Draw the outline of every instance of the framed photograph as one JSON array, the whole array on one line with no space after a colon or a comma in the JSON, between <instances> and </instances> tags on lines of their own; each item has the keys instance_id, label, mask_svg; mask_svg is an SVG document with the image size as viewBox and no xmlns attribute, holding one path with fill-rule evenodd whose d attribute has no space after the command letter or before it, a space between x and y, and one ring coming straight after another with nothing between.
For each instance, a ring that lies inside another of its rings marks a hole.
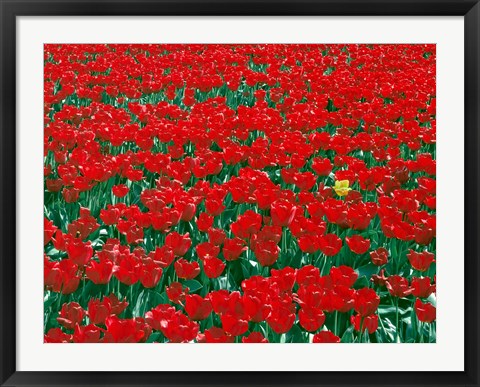
<instances>
[{"instance_id":1,"label":"framed photograph","mask_svg":"<svg viewBox=\"0 0 480 387\"><path fill-rule=\"evenodd\" d=\"M413 385L478 386L478 169L480 4L476 1L372 2L192 1L19 1L1 1L2 26L0 179L1 183L1 338L0 385L5 386L86 385L132 386L229 385Z\"/></svg>"}]
</instances>

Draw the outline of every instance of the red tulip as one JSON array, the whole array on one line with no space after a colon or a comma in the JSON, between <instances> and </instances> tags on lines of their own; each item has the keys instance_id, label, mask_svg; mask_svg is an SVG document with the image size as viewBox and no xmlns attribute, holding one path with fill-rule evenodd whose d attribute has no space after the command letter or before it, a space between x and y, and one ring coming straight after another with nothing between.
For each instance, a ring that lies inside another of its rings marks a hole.
<instances>
[{"instance_id":1,"label":"red tulip","mask_svg":"<svg viewBox=\"0 0 480 387\"><path fill-rule=\"evenodd\" d=\"M427 251L421 252L419 253L412 250L410 250L410 251L407 255L407 257L409 261L413 268L417 270L422 272L426 271L435 260L435 255Z\"/></svg>"},{"instance_id":2,"label":"red tulip","mask_svg":"<svg viewBox=\"0 0 480 387\"><path fill-rule=\"evenodd\" d=\"M86 265L89 261L93 255L93 249L90 242L85 243L78 239L73 239L66 244L66 249L68 256L72 261L74 263L81 267Z\"/></svg>"},{"instance_id":3,"label":"red tulip","mask_svg":"<svg viewBox=\"0 0 480 387\"><path fill-rule=\"evenodd\" d=\"M112 310L111 305L109 298L105 298L101 301L98 299L91 299L88 304L88 311L87 313L91 324L104 324L107 317L110 316Z\"/></svg>"},{"instance_id":4,"label":"red tulip","mask_svg":"<svg viewBox=\"0 0 480 387\"><path fill-rule=\"evenodd\" d=\"M205 330L204 336L205 338L205 343L232 343L235 341L235 337L227 334L226 333L222 328L215 327L211 327L211 328ZM198 342L198 337L197 340Z\"/></svg>"},{"instance_id":5,"label":"red tulip","mask_svg":"<svg viewBox=\"0 0 480 387\"><path fill-rule=\"evenodd\" d=\"M188 233L182 235L177 232L172 232L166 236L165 241L165 245L171 248L175 256L184 256L189 249L192 243Z\"/></svg>"},{"instance_id":6,"label":"red tulip","mask_svg":"<svg viewBox=\"0 0 480 387\"><path fill-rule=\"evenodd\" d=\"M198 226L199 231L206 232L213 226L214 218L215 217L211 216L206 213L201 213L198 218L197 221L197 228Z\"/></svg>"},{"instance_id":7,"label":"red tulip","mask_svg":"<svg viewBox=\"0 0 480 387\"><path fill-rule=\"evenodd\" d=\"M436 318L436 308L430 303L424 303L418 299L415 302L415 310L418 320L422 322L429 323L433 322Z\"/></svg>"},{"instance_id":8,"label":"red tulip","mask_svg":"<svg viewBox=\"0 0 480 387\"><path fill-rule=\"evenodd\" d=\"M296 281L299 285L306 286L310 285L311 284L316 284L320 279L320 270L312 265L307 265L302 267L296 271Z\"/></svg>"},{"instance_id":9,"label":"red tulip","mask_svg":"<svg viewBox=\"0 0 480 387\"><path fill-rule=\"evenodd\" d=\"M199 264L195 261L189 262L182 258L178 260L174 263L175 271L177 274L179 278L188 279L192 279L196 277L200 272L200 268Z\"/></svg>"},{"instance_id":10,"label":"red tulip","mask_svg":"<svg viewBox=\"0 0 480 387\"><path fill-rule=\"evenodd\" d=\"M360 255L365 253L369 250L370 246L370 240L364 238L360 235L352 235L354 236L344 238L346 239L347 244L351 251L355 253Z\"/></svg>"},{"instance_id":11,"label":"red tulip","mask_svg":"<svg viewBox=\"0 0 480 387\"><path fill-rule=\"evenodd\" d=\"M225 231L221 229L217 229L212 227L208 229L208 231L209 241L213 244L218 246L223 244L225 240L226 236Z\"/></svg>"},{"instance_id":12,"label":"red tulip","mask_svg":"<svg viewBox=\"0 0 480 387\"><path fill-rule=\"evenodd\" d=\"M266 320L269 325L275 333L280 334L285 333L289 331L293 325L295 321L295 308L293 304L287 304L278 302L274 302L272 305L272 310L270 314Z\"/></svg>"},{"instance_id":13,"label":"red tulip","mask_svg":"<svg viewBox=\"0 0 480 387\"><path fill-rule=\"evenodd\" d=\"M86 276L94 283L98 285L101 284L108 284L113 274L113 270L114 266L113 262L106 260L102 260L98 262L91 260L85 270L86 272Z\"/></svg>"},{"instance_id":14,"label":"red tulip","mask_svg":"<svg viewBox=\"0 0 480 387\"><path fill-rule=\"evenodd\" d=\"M394 297L405 297L411 294L413 290L409 286L408 280L405 278L397 275L389 276L386 282L386 286L390 293Z\"/></svg>"},{"instance_id":15,"label":"red tulip","mask_svg":"<svg viewBox=\"0 0 480 387\"><path fill-rule=\"evenodd\" d=\"M62 196L63 196L66 203L73 203L78 201L80 192L78 189L74 188L68 188L70 189L64 188L62 192Z\"/></svg>"},{"instance_id":16,"label":"red tulip","mask_svg":"<svg viewBox=\"0 0 480 387\"><path fill-rule=\"evenodd\" d=\"M187 316L178 311L172 316L172 317L162 321L161 329L160 329L170 342L178 343L183 342L189 342L194 340L197 336L199 329L199 327L197 323L189 320Z\"/></svg>"},{"instance_id":17,"label":"red tulip","mask_svg":"<svg viewBox=\"0 0 480 387\"><path fill-rule=\"evenodd\" d=\"M328 256L333 256L337 254L340 250L342 246L342 241L337 235L333 234L327 234L323 236L320 236L319 241L319 246L322 253Z\"/></svg>"},{"instance_id":18,"label":"red tulip","mask_svg":"<svg viewBox=\"0 0 480 387\"><path fill-rule=\"evenodd\" d=\"M61 310L57 319L58 323L65 327L67 329L73 330L77 323L81 323L84 317L85 313L81 306L77 302L72 302L67 304L65 302L62 306Z\"/></svg>"},{"instance_id":19,"label":"red tulip","mask_svg":"<svg viewBox=\"0 0 480 387\"><path fill-rule=\"evenodd\" d=\"M300 325L306 330L310 332L314 332L318 330L324 324L326 317L322 310L315 308L308 308L302 307L298 313L299 321Z\"/></svg>"},{"instance_id":20,"label":"red tulip","mask_svg":"<svg viewBox=\"0 0 480 387\"><path fill-rule=\"evenodd\" d=\"M330 289L324 289L324 293L319 302L319 307L323 310L328 312L332 312L336 310L340 310L346 307L346 305L343 297L334 290Z\"/></svg>"},{"instance_id":21,"label":"red tulip","mask_svg":"<svg viewBox=\"0 0 480 387\"><path fill-rule=\"evenodd\" d=\"M252 234L256 234L260 231L262 223L262 216L248 209L244 214L239 216L236 221L231 224L230 228L233 233L236 237L244 239L249 238Z\"/></svg>"},{"instance_id":22,"label":"red tulip","mask_svg":"<svg viewBox=\"0 0 480 387\"><path fill-rule=\"evenodd\" d=\"M107 225L112 225L117 224L120 218L120 210L117 208L110 208L106 210L101 208L100 212L100 219Z\"/></svg>"},{"instance_id":23,"label":"red tulip","mask_svg":"<svg viewBox=\"0 0 480 387\"><path fill-rule=\"evenodd\" d=\"M279 270L275 269L271 269L271 276L270 281L274 284L278 286L281 292L290 292L292 289L295 283L296 270L292 268L287 266Z\"/></svg>"},{"instance_id":24,"label":"red tulip","mask_svg":"<svg viewBox=\"0 0 480 387\"><path fill-rule=\"evenodd\" d=\"M127 255L121 259L118 265L114 266L113 272L115 277L121 282L129 286L135 284L139 279L139 272L141 268L140 262L132 255Z\"/></svg>"},{"instance_id":25,"label":"red tulip","mask_svg":"<svg viewBox=\"0 0 480 387\"><path fill-rule=\"evenodd\" d=\"M173 318L176 312L175 308L167 304L160 304L145 314L145 320L153 329L158 330L162 330L162 324L167 320Z\"/></svg>"},{"instance_id":26,"label":"red tulip","mask_svg":"<svg viewBox=\"0 0 480 387\"><path fill-rule=\"evenodd\" d=\"M259 241L255 246L254 250L255 256L260 264L263 266L272 266L277 260L279 255L280 249L274 241Z\"/></svg>"},{"instance_id":27,"label":"red tulip","mask_svg":"<svg viewBox=\"0 0 480 387\"><path fill-rule=\"evenodd\" d=\"M299 247L302 252L311 254L314 253L319 250L320 246L319 241L319 237L316 235L305 235L298 238L297 241Z\"/></svg>"},{"instance_id":28,"label":"red tulip","mask_svg":"<svg viewBox=\"0 0 480 387\"><path fill-rule=\"evenodd\" d=\"M44 337L44 343L70 343L72 340L72 336L73 335L64 333L60 328L51 328Z\"/></svg>"},{"instance_id":29,"label":"red tulip","mask_svg":"<svg viewBox=\"0 0 480 387\"><path fill-rule=\"evenodd\" d=\"M375 274L371 276L371 281L375 284L381 286L386 286L386 283L388 279L385 275L385 269L381 269L383 270L380 270L379 275L375 275Z\"/></svg>"},{"instance_id":30,"label":"red tulip","mask_svg":"<svg viewBox=\"0 0 480 387\"><path fill-rule=\"evenodd\" d=\"M340 343L340 338L332 333L331 331L321 331L313 336L313 343Z\"/></svg>"},{"instance_id":31,"label":"red tulip","mask_svg":"<svg viewBox=\"0 0 480 387\"><path fill-rule=\"evenodd\" d=\"M166 293L170 301L177 304L182 304L185 302L185 298L189 291L188 287L184 289L183 288L182 284L178 282L173 282L169 285L171 286L166 287Z\"/></svg>"},{"instance_id":32,"label":"red tulip","mask_svg":"<svg viewBox=\"0 0 480 387\"><path fill-rule=\"evenodd\" d=\"M428 227L416 227L414 231L415 237L414 235L415 242L421 245L429 245L431 241L432 241L436 234L436 233L435 229Z\"/></svg>"},{"instance_id":33,"label":"red tulip","mask_svg":"<svg viewBox=\"0 0 480 387\"><path fill-rule=\"evenodd\" d=\"M140 267L138 275L139 275L139 279L142 285L146 288L153 288L157 286L161 279L163 272L162 268L152 261L148 263L145 263Z\"/></svg>"},{"instance_id":34,"label":"red tulip","mask_svg":"<svg viewBox=\"0 0 480 387\"><path fill-rule=\"evenodd\" d=\"M54 222L49 221L48 219L44 218L44 245L46 245L49 243L57 229L56 225L55 227L53 223Z\"/></svg>"},{"instance_id":35,"label":"red tulip","mask_svg":"<svg viewBox=\"0 0 480 387\"><path fill-rule=\"evenodd\" d=\"M327 176L331 173L333 165L332 165L331 161L327 158L315 158L312 163L312 168L318 176Z\"/></svg>"},{"instance_id":36,"label":"red tulip","mask_svg":"<svg viewBox=\"0 0 480 387\"><path fill-rule=\"evenodd\" d=\"M223 272L225 270L226 264L220 259L216 257L208 257L202 260L204 272L208 278L216 278L220 276Z\"/></svg>"},{"instance_id":37,"label":"red tulip","mask_svg":"<svg viewBox=\"0 0 480 387\"><path fill-rule=\"evenodd\" d=\"M265 338L261 332L251 332L248 336L242 337L242 343L268 343L269 341Z\"/></svg>"},{"instance_id":38,"label":"red tulip","mask_svg":"<svg viewBox=\"0 0 480 387\"><path fill-rule=\"evenodd\" d=\"M120 301L113 293L109 296L104 298L104 300L107 299L110 301L111 309L111 313L115 315L119 315L120 314L127 308L129 304L126 300L126 298L122 301Z\"/></svg>"},{"instance_id":39,"label":"red tulip","mask_svg":"<svg viewBox=\"0 0 480 387\"><path fill-rule=\"evenodd\" d=\"M190 318L190 319L195 320L204 320L209 316L212 311L212 306L209 298L204 299L200 296L196 294L192 294L186 296L185 310Z\"/></svg>"},{"instance_id":40,"label":"red tulip","mask_svg":"<svg viewBox=\"0 0 480 387\"><path fill-rule=\"evenodd\" d=\"M141 330L134 319L120 319L116 316L111 316L106 319L105 325L106 323L107 330L104 337L104 342L111 343L137 343L141 341L145 336L145 332Z\"/></svg>"},{"instance_id":41,"label":"red tulip","mask_svg":"<svg viewBox=\"0 0 480 387\"><path fill-rule=\"evenodd\" d=\"M355 290L343 285L336 285L333 291L342 301L342 305L337 308L337 310L342 313L345 313L349 311L353 308L354 304Z\"/></svg>"},{"instance_id":42,"label":"red tulip","mask_svg":"<svg viewBox=\"0 0 480 387\"><path fill-rule=\"evenodd\" d=\"M64 184L63 180L61 179L46 179L45 181L46 187L49 192L60 192Z\"/></svg>"},{"instance_id":43,"label":"red tulip","mask_svg":"<svg viewBox=\"0 0 480 387\"><path fill-rule=\"evenodd\" d=\"M209 297L211 301L213 309L215 313L220 315L226 313L228 313L227 312L229 308L229 298L235 293L231 293L224 289L216 291L213 291L209 293Z\"/></svg>"},{"instance_id":44,"label":"red tulip","mask_svg":"<svg viewBox=\"0 0 480 387\"><path fill-rule=\"evenodd\" d=\"M348 287L352 287L358 278L358 274L354 270L354 269L346 265L342 265L338 267L333 266L330 270L330 276L334 285L342 285Z\"/></svg>"},{"instance_id":45,"label":"red tulip","mask_svg":"<svg viewBox=\"0 0 480 387\"><path fill-rule=\"evenodd\" d=\"M157 247L154 251L149 254L149 257L160 267L165 269L166 268L174 261L175 256L171 248L167 246L163 246L161 247Z\"/></svg>"},{"instance_id":46,"label":"red tulip","mask_svg":"<svg viewBox=\"0 0 480 387\"><path fill-rule=\"evenodd\" d=\"M193 203L186 203L180 207L181 209L181 220L188 222L189 222L194 218L196 210L196 205Z\"/></svg>"},{"instance_id":47,"label":"red tulip","mask_svg":"<svg viewBox=\"0 0 480 387\"><path fill-rule=\"evenodd\" d=\"M87 326L81 326L77 324L74 329L73 340L74 343L99 343L101 339L100 340L102 330L95 325L91 324Z\"/></svg>"},{"instance_id":48,"label":"red tulip","mask_svg":"<svg viewBox=\"0 0 480 387\"><path fill-rule=\"evenodd\" d=\"M50 261L45 255L44 257L44 283L45 289L52 290L55 292L60 292L62 285L62 272L59 267L59 262Z\"/></svg>"},{"instance_id":49,"label":"red tulip","mask_svg":"<svg viewBox=\"0 0 480 387\"><path fill-rule=\"evenodd\" d=\"M248 329L248 321L242 319L235 316L231 314L222 314L221 317L222 326L225 332L233 336L238 336L244 334Z\"/></svg>"},{"instance_id":50,"label":"red tulip","mask_svg":"<svg viewBox=\"0 0 480 387\"><path fill-rule=\"evenodd\" d=\"M205 207L208 213L213 216L217 216L221 214L225 209L226 208L223 204L223 199L221 198L208 198L205 202Z\"/></svg>"},{"instance_id":51,"label":"red tulip","mask_svg":"<svg viewBox=\"0 0 480 387\"><path fill-rule=\"evenodd\" d=\"M80 281L80 277L78 274L78 266L69 259L64 259L58 263L58 267L61 273L62 282L61 287L60 285L62 294L70 294L76 291L78 287Z\"/></svg>"},{"instance_id":52,"label":"red tulip","mask_svg":"<svg viewBox=\"0 0 480 387\"><path fill-rule=\"evenodd\" d=\"M231 261L235 260L239 258L243 251L247 250L247 246L246 248L243 240L239 238L236 238L232 239L225 239L222 251L224 257L226 261Z\"/></svg>"},{"instance_id":53,"label":"red tulip","mask_svg":"<svg viewBox=\"0 0 480 387\"><path fill-rule=\"evenodd\" d=\"M387 264L388 262L388 252L385 248L381 247L376 250L370 252L370 255L372 263L377 266L381 266Z\"/></svg>"},{"instance_id":54,"label":"red tulip","mask_svg":"<svg viewBox=\"0 0 480 387\"><path fill-rule=\"evenodd\" d=\"M419 278L417 277L413 277L411 282L412 294L416 297L422 298L426 298L430 296L434 291L435 293L436 286L431 284L431 279L428 277L423 277Z\"/></svg>"},{"instance_id":55,"label":"red tulip","mask_svg":"<svg viewBox=\"0 0 480 387\"><path fill-rule=\"evenodd\" d=\"M364 317L360 316L362 315L356 314L358 315L351 316L350 321L356 331L360 331L361 328L362 332L366 331L364 330L368 330L368 333L371 334L375 332L378 328L378 315L372 315Z\"/></svg>"},{"instance_id":56,"label":"red tulip","mask_svg":"<svg viewBox=\"0 0 480 387\"><path fill-rule=\"evenodd\" d=\"M277 226L289 226L297 210L296 206L284 199L279 199L271 204L271 211L272 223Z\"/></svg>"},{"instance_id":57,"label":"red tulip","mask_svg":"<svg viewBox=\"0 0 480 387\"><path fill-rule=\"evenodd\" d=\"M380 303L380 298L376 292L372 289L367 288L363 288L356 291L354 302L354 308L357 313L363 317L365 317L374 314L378 307Z\"/></svg>"},{"instance_id":58,"label":"red tulip","mask_svg":"<svg viewBox=\"0 0 480 387\"><path fill-rule=\"evenodd\" d=\"M216 257L219 253L221 249L217 246L209 242L202 242L197 245L195 249L198 256L201 259Z\"/></svg>"}]
</instances>

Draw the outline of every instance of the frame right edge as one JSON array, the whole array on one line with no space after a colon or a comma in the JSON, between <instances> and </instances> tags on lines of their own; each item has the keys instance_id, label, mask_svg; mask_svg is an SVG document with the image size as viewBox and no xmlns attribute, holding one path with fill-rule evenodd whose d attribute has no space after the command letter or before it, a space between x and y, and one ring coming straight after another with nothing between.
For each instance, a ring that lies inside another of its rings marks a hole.
<instances>
[{"instance_id":1,"label":"frame right edge","mask_svg":"<svg viewBox=\"0 0 480 387\"><path fill-rule=\"evenodd\" d=\"M465 15L465 88L464 92L465 100L465 181L470 182L465 192L465 320L465 372L469 381L468 386L478 386L480 381L478 368L479 356L479 334L478 330L479 312L478 300L480 300L478 281L480 276L478 260L479 251L478 247L479 231L478 225L479 219L479 214L478 200L480 179L479 172L480 156L479 158L480 146L479 140L480 120L479 116L480 102L479 68L480 62L480 3L477 2Z\"/></svg>"}]
</instances>

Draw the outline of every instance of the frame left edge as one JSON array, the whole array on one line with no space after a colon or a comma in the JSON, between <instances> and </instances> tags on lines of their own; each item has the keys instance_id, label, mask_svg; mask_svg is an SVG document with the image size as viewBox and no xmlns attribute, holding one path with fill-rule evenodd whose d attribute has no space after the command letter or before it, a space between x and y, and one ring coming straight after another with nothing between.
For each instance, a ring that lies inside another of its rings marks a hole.
<instances>
[{"instance_id":1,"label":"frame left edge","mask_svg":"<svg viewBox=\"0 0 480 387\"><path fill-rule=\"evenodd\" d=\"M0 287L1 291L0 314L0 336L1 340L0 353L0 384L4 384L16 371L16 175L16 144L15 115L16 103L15 99L16 59L16 34L15 5L10 2L0 2L2 58L0 65L1 82L0 87L1 91L0 112L2 127L0 145L0 180L1 184L0 195L0 235L1 257L0 262L1 282Z\"/></svg>"}]
</instances>

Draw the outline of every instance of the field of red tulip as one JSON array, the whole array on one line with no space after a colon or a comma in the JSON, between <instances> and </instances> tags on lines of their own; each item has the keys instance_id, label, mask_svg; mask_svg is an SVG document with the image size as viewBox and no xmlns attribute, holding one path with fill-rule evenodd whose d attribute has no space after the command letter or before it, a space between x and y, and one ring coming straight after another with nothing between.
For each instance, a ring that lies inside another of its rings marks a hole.
<instances>
[{"instance_id":1,"label":"field of red tulip","mask_svg":"<svg viewBox=\"0 0 480 387\"><path fill-rule=\"evenodd\" d=\"M431 343L436 341L436 145L436 45L307 45L285 44L234 45L172 45L69 44L44 46L44 343Z\"/></svg>"}]
</instances>

